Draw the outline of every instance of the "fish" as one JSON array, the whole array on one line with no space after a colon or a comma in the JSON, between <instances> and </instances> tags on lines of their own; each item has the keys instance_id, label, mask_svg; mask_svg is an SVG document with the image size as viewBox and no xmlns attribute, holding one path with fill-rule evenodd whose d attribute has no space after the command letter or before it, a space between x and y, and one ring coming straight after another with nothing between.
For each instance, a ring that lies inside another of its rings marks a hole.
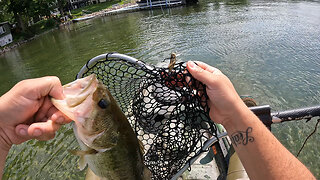
<instances>
[{"instance_id":1,"label":"fish","mask_svg":"<svg viewBox=\"0 0 320 180\"><path fill-rule=\"evenodd\" d=\"M110 179L147 180L151 179L151 171L145 165L143 161L143 145L138 139L126 117L120 108L108 89L97 79L95 73L86 77L74 81L63 86L64 99L60 100L52 98L51 100L54 106L72 120L74 121L73 126L75 136L82 150L76 150L70 151L74 154L80 156L79 163L80 170L82 170L88 165L87 177L97 176L96 179Z\"/></svg>"}]
</instances>

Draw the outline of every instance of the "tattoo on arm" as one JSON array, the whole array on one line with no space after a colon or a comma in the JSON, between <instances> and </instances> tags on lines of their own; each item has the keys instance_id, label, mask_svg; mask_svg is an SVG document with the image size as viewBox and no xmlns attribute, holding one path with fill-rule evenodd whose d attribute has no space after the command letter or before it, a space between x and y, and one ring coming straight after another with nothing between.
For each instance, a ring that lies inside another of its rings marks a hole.
<instances>
[{"instance_id":1,"label":"tattoo on arm","mask_svg":"<svg viewBox=\"0 0 320 180\"><path fill-rule=\"evenodd\" d=\"M232 143L237 147L237 146L241 144L243 145L247 145L249 143L247 142L252 142L254 141L254 137L248 135L252 132L252 127L248 127L246 131L238 131L234 133L230 136L231 138Z\"/></svg>"}]
</instances>

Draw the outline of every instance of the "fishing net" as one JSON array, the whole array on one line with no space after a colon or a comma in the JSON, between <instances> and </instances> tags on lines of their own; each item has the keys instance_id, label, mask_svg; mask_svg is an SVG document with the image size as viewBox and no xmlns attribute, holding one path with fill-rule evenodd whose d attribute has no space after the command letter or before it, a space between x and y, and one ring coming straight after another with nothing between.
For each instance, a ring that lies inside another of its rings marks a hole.
<instances>
[{"instance_id":1,"label":"fishing net","mask_svg":"<svg viewBox=\"0 0 320 180\"><path fill-rule=\"evenodd\" d=\"M185 63L177 63L173 69L169 68L150 66L141 61L128 61L127 58L116 58L110 54L106 54L103 59L92 62L86 64L83 73L78 74L78 78L87 76L93 73L97 75L97 77L110 91L119 104L132 126L139 140L141 140L145 149L144 158L145 164L151 171L153 175L153 179L170 179L186 164L190 163L191 158L202 152L201 148L204 144L206 140L212 136L217 136L216 126L210 119L205 85L193 78L186 68Z\"/></svg>"}]
</instances>

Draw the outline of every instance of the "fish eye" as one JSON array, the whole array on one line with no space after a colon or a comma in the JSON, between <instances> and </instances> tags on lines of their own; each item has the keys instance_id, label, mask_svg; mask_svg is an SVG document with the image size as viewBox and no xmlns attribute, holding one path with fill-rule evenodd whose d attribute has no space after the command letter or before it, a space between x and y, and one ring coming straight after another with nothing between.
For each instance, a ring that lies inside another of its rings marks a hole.
<instances>
[{"instance_id":1,"label":"fish eye","mask_svg":"<svg viewBox=\"0 0 320 180\"><path fill-rule=\"evenodd\" d=\"M106 109L107 108L109 104L106 100L102 99L98 102L98 106L103 109Z\"/></svg>"}]
</instances>

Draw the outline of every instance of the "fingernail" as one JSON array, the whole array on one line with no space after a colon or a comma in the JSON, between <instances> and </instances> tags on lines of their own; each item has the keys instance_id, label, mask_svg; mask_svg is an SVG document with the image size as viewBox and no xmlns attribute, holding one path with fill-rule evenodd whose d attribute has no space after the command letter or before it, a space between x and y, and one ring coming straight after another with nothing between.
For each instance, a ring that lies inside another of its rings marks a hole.
<instances>
[{"instance_id":1,"label":"fingernail","mask_svg":"<svg viewBox=\"0 0 320 180\"><path fill-rule=\"evenodd\" d=\"M58 123L63 123L65 120L65 118L61 117L60 117L55 121Z\"/></svg>"},{"instance_id":2,"label":"fingernail","mask_svg":"<svg viewBox=\"0 0 320 180\"><path fill-rule=\"evenodd\" d=\"M33 136L38 136L42 135L42 134L41 130L37 129L35 129L33 133Z\"/></svg>"},{"instance_id":3,"label":"fingernail","mask_svg":"<svg viewBox=\"0 0 320 180\"><path fill-rule=\"evenodd\" d=\"M193 69L197 66L196 65L193 61L189 61L189 67Z\"/></svg>"},{"instance_id":4,"label":"fingernail","mask_svg":"<svg viewBox=\"0 0 320 180\"><path fill-rule=\"evenodd\" d=\"M20 135L25 136L27 135L27 131L24 129L20 129L19 131Z\"/></svg>"}]
</instances>

